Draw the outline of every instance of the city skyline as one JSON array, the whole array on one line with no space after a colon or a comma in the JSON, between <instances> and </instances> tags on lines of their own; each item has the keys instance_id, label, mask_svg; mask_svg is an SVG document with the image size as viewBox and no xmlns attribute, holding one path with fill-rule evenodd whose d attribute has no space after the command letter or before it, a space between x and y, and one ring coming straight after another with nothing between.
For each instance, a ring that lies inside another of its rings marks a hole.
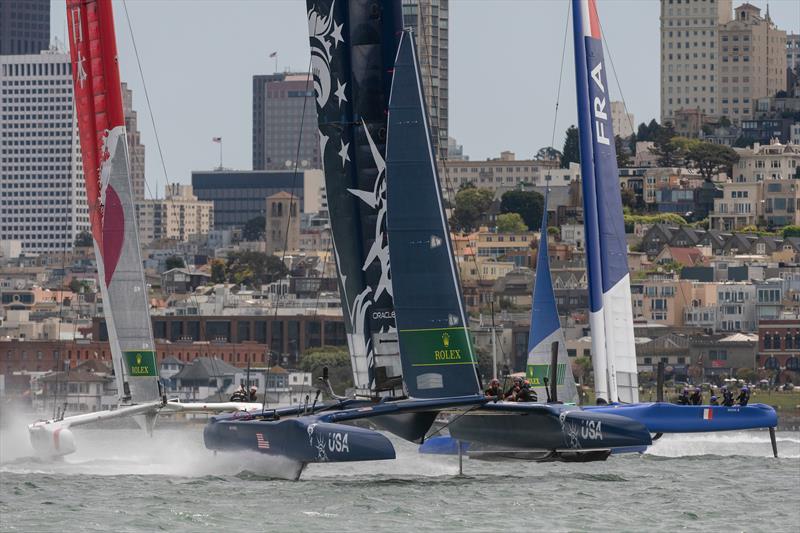
<instances>
[{"instance_id":1,"label":"city skyline","mask_svg":"<svg viewBox=\"0 0 800 533\"><path fill-rule=\"evenodd\" d=\"M223 137L224 166L235 169L250 169L252 161L252 76L286 70L305 71L309 53L304 2L284 0L265 2L240 1L196 4L143 0L127 4L155 118L170 182L189 183L191 171L218 167L218 146L212 143L212 137ZM502 150L512 150L522 157L531 157L540 147L550 145L568 3L559 0L523 1L498 1L490 11L480 2L455 1L450 4L450 132L473 160L497 157ZM628 108L639 122L659 117L659 1L604 0L598 6L608 46ZM140 114L141 141L147 146L146 171L149 191L161 195L164 179L122 1L115 15L122 77L133 90L134 107ZM560 149L565 128L575 123L573 68L571 58L571 25L567 37L555 146ZM800 4L789 1L770 2L770 13L778 26L790 33L800 33ZM64 42L65 10L61 1L51 2L52 33ZM610 82L612 98L621 99L616 81ZM633 28L630 21L652 21ZM754 1L756 6L766 9L765 1ZM269 56L277 51L277 61Z\"/></svg>"}]
</instances>

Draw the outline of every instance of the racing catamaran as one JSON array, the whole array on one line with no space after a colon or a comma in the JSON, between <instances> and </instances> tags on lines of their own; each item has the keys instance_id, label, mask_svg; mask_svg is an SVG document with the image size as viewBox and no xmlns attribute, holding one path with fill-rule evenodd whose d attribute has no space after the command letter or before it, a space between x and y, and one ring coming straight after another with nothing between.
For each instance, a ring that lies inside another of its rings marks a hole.
<instances>
[{"instance_id":1,"label":"racing catamaran","mask_svg":"<svg viewBox=\"0 0 800 533\"><path fill-rule=\"evenodd\" d=\"M35 422L29 426L30 440L37 454L48 457L64 456L75 451L77 444L69 428L107 419L134 416L143 418L146 429L151 432L157 415L162 409L171 410L215 412L243 409L260 409L262 404L231 403L183 404L169 401L161 390L135 215L111 0L66 0L75 101L91 230L119 400L119 408Z\"/></svg>"},{"instance_id":2,"label":"racing catamaran","mask_svg":"<svg viewBox=\"0 0 800 533\"><path fill-rule=\"evenodd\" d=\"M591 312L590 319L596 396L601 402L612 401L612 406L589 408L592 412L615 413L641 422L653 433L707 432L757 428L769 428L773 443L773 451L777 455L774 434L777 416L773 408L762 404L743 406L682 406L665 403L639 403L636 358L626 243L614 137L610 112L610 101L602 43L601 29L595 0L573 0L573 27L583 195L588 280Z\"/></svg>"}]
</instances>

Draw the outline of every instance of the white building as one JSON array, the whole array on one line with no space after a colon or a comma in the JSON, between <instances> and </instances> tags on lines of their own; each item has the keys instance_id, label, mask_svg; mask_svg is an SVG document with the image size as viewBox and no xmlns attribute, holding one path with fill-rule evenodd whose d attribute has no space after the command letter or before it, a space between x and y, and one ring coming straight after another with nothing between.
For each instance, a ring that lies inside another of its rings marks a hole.
<instances>
[{"instance_id":1,"label":"white building","mask_svg":"<svg viewBox=\"0 0 800 533\"><path fill-rule=\"evenodd\" d=\"M84 185L77 122L73 112L73 90L69 55L61 52L44 51L36 55L0 55L0 240L19 240L24 252L54 252L72 248L75 239L80 232L89 230L90 225Z\"/></svg>"},{"instance_id":2,"label":"white building","mask_svg":"<svg viewBox=\"0 0 800 533\"><path fill-rule=\"evenodd\" d=\"M141 243L145 244L158 240L167 239L181 241L186 241L192 238L208 234L213 227L214 211L214 203L210 201L200 201L193 193L191 185L167 184L165 188L165 199L144 200L136 203L136 214Z\"/></svg>"}]
</instances>

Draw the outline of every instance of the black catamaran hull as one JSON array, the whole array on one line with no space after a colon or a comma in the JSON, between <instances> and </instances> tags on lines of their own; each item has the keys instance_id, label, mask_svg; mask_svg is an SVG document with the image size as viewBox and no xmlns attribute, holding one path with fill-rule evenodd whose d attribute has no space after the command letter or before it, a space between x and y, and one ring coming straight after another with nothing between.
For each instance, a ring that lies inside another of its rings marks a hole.
<instances>
[{"instance_id":1,"label":"black catamaran hull","mask_svg":"<svg viewBox=\"0 0 800 533\"><path fill-rule=\"evenodd\" d=\"M567 456L592 451L606 451L616 448L649 446L652 442L651 437L644 425L628 418L610 414L590 413L577 408L558 405L497 403L486 405L453 420L449 426L451 436L456 439L485 446L496 446L504 450L553 452Z\"/></svg>"}]
</instances>

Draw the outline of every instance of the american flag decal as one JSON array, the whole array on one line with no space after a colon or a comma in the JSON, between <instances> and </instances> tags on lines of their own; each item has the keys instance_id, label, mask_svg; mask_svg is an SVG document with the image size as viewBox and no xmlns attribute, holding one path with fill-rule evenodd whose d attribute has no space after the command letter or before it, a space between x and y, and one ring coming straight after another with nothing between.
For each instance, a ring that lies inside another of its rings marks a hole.
<instances>
[{"instance_id":1,"label":"american flag decal","mask_svg":"<svg viewBox=\"0 0 800 533\"><path fill-rule=\"evenodd\" d=\"M706 420L712 420L713 416L713 411L711 408L707 408L703 410L703 419Z\"/></svg>"},{"instance_id":2,"label":"american flag decal","mask_svg":"<svg viewBox=\"0 0 800 533\"><path fill-rule=\"evenodd\" d=\"M268 449L270 448L269 441L264 439L263 434L261 433L256 433L257 445L259 449Z\"/></svg>"}]
</instances>

